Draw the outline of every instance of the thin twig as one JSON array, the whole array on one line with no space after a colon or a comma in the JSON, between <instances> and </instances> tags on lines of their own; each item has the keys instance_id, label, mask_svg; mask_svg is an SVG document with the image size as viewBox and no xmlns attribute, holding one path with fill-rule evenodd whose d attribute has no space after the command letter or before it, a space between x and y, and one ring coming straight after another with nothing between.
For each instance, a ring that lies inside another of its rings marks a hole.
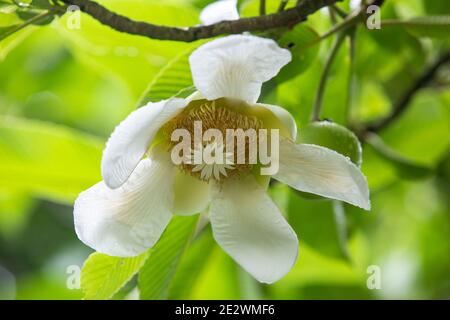
<instances>
[{"instance_id":1,"label":"thin twig","mask_svg":"<svg viewBox=\"0 0 450 320\"><path fill-rule=\"evenodd\" d=\"M351 115L353 98L355 82L355 66L356 46L355 42L356 36L356 26L350 30L348 35L349 39L349 69L348 82L348 86L345 116L346 122L348 124L351 120Z\"/></svg>"},{"instance_id":2,"label":"thin twig","mask_svg":"<svg viewBox=\"0 0 450 320\"><path fill-rule=\"evenodd\" d=\"M290 0L281 0L278 8L277 12L281 12L284 11L289 1Z\"/></svg>"},{"instance_id":3,"label":"thin twig","mask_svg":"<svg viewBox=\"0 0 450 320\"><path fill-rule=\"evenodd\" d=\"M364 4L358 9L354 11L347 15L345 19L341 23L337 24L331 29L319 37L320 41L325 39L334 34L338 32L343 31L357 24L365 19L367 13L366 12L367 7L372 5L381 6L384 4L384 0L374 0L369 4ZM329 6L333 6L333 4Z\"/></svg>"},{"instance_id":4,"label":"thin twig","mask_svg":"<svg viewBox=\"0 0 450 320\"><path fill-rule=\"evenodd\" d=\"M414 24L413 22L405 20L395 19L383 19L385 20L381 20L381 27L388 26L396 26L403 25Z\"/></svg>"},{"instance_id":5,"label":"thin twig","mask_svg":"<svg viewBox=\"0 0 450 320\"><path fill-rule=\"evenodd\" d=\"M450 51L447 51L428 68L424 71L420 77L410 86L399 100L394 106L390 115L370 125L364 130L363 134L369 132L377 132L385 128L391 124L395 120L402 115L409 105L414 96L422 89L426 87L435 77L439 69L444 65L450 62Z\"/></svg>"},{"instance_id":6,"label":"thin twig","mask_svg":"<svg viewBox=\"0 0 450 320\"><path fill-rule=\"evenodd\" d=\"M260 11L259 9L260 15L265 15L266 13L266 0L260 0Z\"/></svg>"},{"instance_id":7,"label":"thin twig","mask_svg":"<svg viewBox=\"0 0 450 320\"><path fill-rule=\"evenodd\" d=\"M338 32L343 31L353 26L359 22L360 22L362 15L362 11L357 11L352 14L351 14L344 20L338 24L337 24L328 31L322 35L320 36L320 40L323 40L334 34Z\"/></svg>"},{"instance_id":8,"label":"thin twig","mask_svg":"<svg viewBox=\"0 0 450 320\"><path fill-rule=\"evenodd\" d=\"M324 93L330 70L336 56L345 38L345 33L340 33L336 39L329 55L327 58L320 80L319 85L317 92L312 114L311 117L311 121L318 121L320 118L320 114L322 103Z\"/></svg>"},{"instance_id":9,"label":"thin twig","mask_svg":"<svg viewBox=\"0 0 450 320\"><path fill-rule=\"evenodd\" d=\"M329 6L328 9L330 17L330 19L332 22L333 27L335 24L336 26L337 20L336 13L332 7L333 6Z\"/></svg>"},{"instance_id":10,"label":"thin twig","mask_svg":"<svg viewBox=\"0 0 450 320\"><path fill-rule=\"evenodd\" d=\"M331 5L331 9L332 7L334 11L335 9L335 11L340 17L345 19L348 15L346 12L336 5Z\"/></svg>"},{"instance_id":11,"label":"thin twig","mask_svg":"<svg viewBox=\"0 0 450 320\"><path fill-rule=\"evenodd\" d=\"M122 15L112 12L103 6L95 2L87 0L60 0L67 5L76 5L84 12L88 14L103 24L107 25L118 31L147 37L162 40L170 40L188 42L214 37L226 34L239 34L246 31L265 31L272 29L283 27L290 27L305 20L312 14L322 8L343 0L302 0L299 5L278 13L229 21L223 21L210 25L190 27L186 28L162 26L140 21L135 21Z\"/></svg>"},{"instance_id":12,"label":"thin twig","mask_svg":"<svg viewBox=\"0 0 450 320\"><path fill-rule=\"evenodd\" d=\"M12 28L2 35L2 39L3 39L13 34L30 25L35 23L40 22L51 16L57 14L53 11L47 11L35 16L21 24L16 26L15 28Z\"/></svg>"}]
</instances>

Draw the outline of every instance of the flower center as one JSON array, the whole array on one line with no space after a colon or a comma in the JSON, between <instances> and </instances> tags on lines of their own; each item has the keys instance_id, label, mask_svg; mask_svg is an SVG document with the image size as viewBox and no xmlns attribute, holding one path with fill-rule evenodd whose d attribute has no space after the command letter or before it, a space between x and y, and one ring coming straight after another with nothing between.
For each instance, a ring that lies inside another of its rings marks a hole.
<instances>
[{"instance_id":1,"label":"flower center","mask_svg":"<svg viewBox=\"0 0 450 320\"><path fill-rule=\"evenodd\" d=\"M190 103L183 112L166 124L163 129L171 150L180 142L171 140L173 132L178 129L184 130L191 138L188 143L189 152L183 155L184 161L179 164L180 168L193 176L206 181L213 179L218 181L229 177L238 176L251 170L256 161L252 161L252 149L257 139L257 132L262 126L262 121L253 116L249 116L239 111L239 106L242 102L222 98L213 101L203 100L197 100Z\"/></svg>"}]
</instances>

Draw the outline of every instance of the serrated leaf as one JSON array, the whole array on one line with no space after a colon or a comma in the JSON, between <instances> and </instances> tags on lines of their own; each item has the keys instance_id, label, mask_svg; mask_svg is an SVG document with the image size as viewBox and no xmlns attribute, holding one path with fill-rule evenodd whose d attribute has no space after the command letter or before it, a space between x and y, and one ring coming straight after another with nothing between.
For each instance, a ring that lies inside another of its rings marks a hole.
<instances>
[{"instance_id":1,"label":"serrated leaf","mask_svg":"<svg viewBox=\"0 0 450 320\"><path fill-rule=\"evenodd\" d=\"M190 54L194 48L190 48L173 59L163 68L156 75L148 87L144 96L141 100L140 105L146 104L149 102L155 102L175 96L181 96L185 97L194 91L193 82L188 59Z\"/></svg>"},{"instance_id":2,"label":"serrated leaf","mask_svg":"<svg viewBox=\"0 0 450 320\"><path fill-rule=\"evenodd\" d=\"M210 228L208 228L202 232L202 233L188 248L180 261L179 265L169 287L168 299L188 299L190 293L207 262L213 251L215 245Z\"/></svg>"},{"instance_id":3,"label":"serrated leaf","mask_svg":"<svg viewBox=\"0 0 450 320\"><path fill-rule=\"evenodd\" d=\"M94 253L89 256L83 267L81 277L81 287L85 294L84 299L99 300L109 299L125 285L140 269L149 255L149 251L148 251L138 256L129 258L113 257L99 253Z\"/></svg>"},{"instance_id":4,"label":"serrated leaf","mask_svg":"<svg viewBox=\"0 0 450 320\"><path fill-rule=\"evenodd\" d=\"M431 16L415 17L406 21L400 23L400 25L404 26L407 31L414 35L418 37L443 38L449 38L450 34L450 16L446 16Z\"/></svg>"},{"instance_id":5,"label":"serrated leaf","mask_svg":"<svg viewBox=\"0 0 450 320\"><path fill-rule=\"evenodd\" d=\"M102 141L72 129L46 122L8 117L0 117L0 185L10 189L22 190L58 202L71 203L80 192L101 180L99 172L99 167L103 145Z\"/></svg>"},{"instance_id":6,"label":"serrated leaf","mask_svg":"<svg viewBox=\"0 0 450 320\"><path fill-rule=\"evenodd\" d=\"M138 281L138 285L140 292L140 298L150 300L167 299L169 292L169 287L180 261L180 259L195 230L198 219L198 215L193 216L175 216L172 220L159 241L151 251L151 254L140 271Z\"/></svg>"}]
</instances>

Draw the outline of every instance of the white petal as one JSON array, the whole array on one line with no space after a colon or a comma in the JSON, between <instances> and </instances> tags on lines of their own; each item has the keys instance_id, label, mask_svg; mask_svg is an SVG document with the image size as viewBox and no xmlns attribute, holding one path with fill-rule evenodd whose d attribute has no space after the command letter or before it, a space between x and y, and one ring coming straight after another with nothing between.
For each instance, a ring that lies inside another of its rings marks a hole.
<instances>
[{"instance_id":1,"label":"white petal","mask_svg":"<svg viewBox=\"0 0 450 320\"><path fill-rule=\"evenodd\" d=\"M189 102L193 101L205 99L205 97L198 91L196 91L194 92L185 99L189 101L191 101Z\"/></svg>"},{"instance_id":2,"label":"white petal","mask_svg":"<svg viewBox=\"0 0 450 320\"><path fill-rule=\"evenodd\" d=\"M259 103L256 106L265 108L273 113L280 122L282 123L289 133L292 140L295 141L297 136L297 126L294 118L289 111L279 106L267 104L263 104Z\"/></svg>"},{"instance_id":3,"label":"white petal","mask_svg":"<svg viewBox=\"0 0 450 320\"><path fill-rule=\"evenodd\" d=\"M369 191L367 181L359 168L344 156L330 149L315 145L303 144L297 145L283 139L280 143L280 150L279 171L274 178L300 191L312 193L326 197L347 202L367 210L370 209Z\"/></svg>"},{"instance_id":4,"label":"white petal","mask_svg":"<svg viewBox=\"0 0 450 320\"><path fill-rule=\"evenodd\" d=\"M206 209L210 200L210 185L206 182L196 178L180 170L177 170L174 183L174 206L173 213L179 215L185 215L198 214Z\"/></svg>"},{"instance_id":5,"label":"white petal","mask_svg":"<svg viewBox=\"0 0 450 320\"><path fill-rule=\"evenodd\" d=\"M172 189L174 168L172 164L165 159L145 159L140 162L128 181L121 187L117 189L110 189L102 182L81 193L75 203L74 212L75 229L80 240L97 251L108 255L124 257L137 255L154 245L166 227L172 216L170 209L173 203L173 194Z\"/></svg>"},{"instance_id":6,"label":"white petal","mask_svg":"<svg viewBox=\"0 0 450 320\"><path fill-rule=\"evenodd\" d=\"M259 281L266 283L272 283L283 277L293 266L298 256L298 243L297 236L282 215L277 207L263 189L252 176L240 179L232 179L225 182L214 193L210 207L210 216L214 237L220 246L239 264Z\"/></svg>"},{"instance_id":7,"label":"white petal","mask_svg":"<svg viewBox=\"0 0 450 320\"><path fill-rule=\"evenodd\" d=\"M228 20L234 20L239 19L239 14L237 10L237 0L221 0L212 3L206 6L202 11L200 15L200 19L203 25L208 25L216 23L221 21Z\"/></svg>"},{"instance_id":8,"label":"white petal","mask_svg":"<svg viewBox=\"0 0 450 320\"><path fill-rule=\"evenodd\" d=\"M150 103L133 112L121 123L116 128L107 142L106 147L103 153L102 164L102 176L106 185L111 188L118 188L126 181L144 155L159 129L169 120L176 115L188 104L188 100L180 99L170 99L154 103Z\"/></svg>"},{"instance_id":9,"label":"white petal","mask_svg":"<svg viewBox=\"0 0 450 320\"><path fill-rule=\"evenodd\" d=\"M262 83L269 80L275 76L283 66L290 62L291 58L291 54L288 50L280 48L274 40L246 35L232 35L211 41L201 46L192 53L189 59L194 83L197 89L209 100L213 100L222 97L234 98L243 100L252 103L256 102L260 94Z\"/></svg>"}]
</instances>

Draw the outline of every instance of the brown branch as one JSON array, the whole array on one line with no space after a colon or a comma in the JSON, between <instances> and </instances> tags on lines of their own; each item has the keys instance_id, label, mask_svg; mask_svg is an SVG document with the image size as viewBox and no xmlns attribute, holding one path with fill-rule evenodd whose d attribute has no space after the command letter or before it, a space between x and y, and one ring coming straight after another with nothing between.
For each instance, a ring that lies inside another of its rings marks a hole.
<instances>
[{"instance_id":1,"label":"brown branch","mask_svg":"<svg viewBox=\"0 0 450 320\"><path fill-rule=\"evenodd\" d=\"M301 0L297 6L278 13L248 18L243 18L232 21L224 21L205 26L195 26L186 28L162 26L140 21L135 21L122 15L112 12L103 6L95 2L87 0L60 0L65 4L78 6L80 10L88 14L103 24L107 25L118 31L147 37L162 40L170 40L188 42L214 37L226 34L238 34L247 31L263 31L276 28L285 27L290 27L298 23L306 20L308 16L322 8L334 4L343 0Z\"/></svg>"},{"instance_id":2,"label":"brown branch","mask_svg":"<svg viewBox=\"0 0 450 320\"><path fill-rule=\"evenodd\" d=\"M364 131L365 133L370 132L377 132L385 128L391 124L395 120L403 114L410 104L410 103L413 98L419 91L427 86L435 77L439 69L444 65L450 61L450 51L447 51L428 68L421 75L406 91L394 106L392 113L388 116L368 126Z\"/></svg>"}]
</instances>

